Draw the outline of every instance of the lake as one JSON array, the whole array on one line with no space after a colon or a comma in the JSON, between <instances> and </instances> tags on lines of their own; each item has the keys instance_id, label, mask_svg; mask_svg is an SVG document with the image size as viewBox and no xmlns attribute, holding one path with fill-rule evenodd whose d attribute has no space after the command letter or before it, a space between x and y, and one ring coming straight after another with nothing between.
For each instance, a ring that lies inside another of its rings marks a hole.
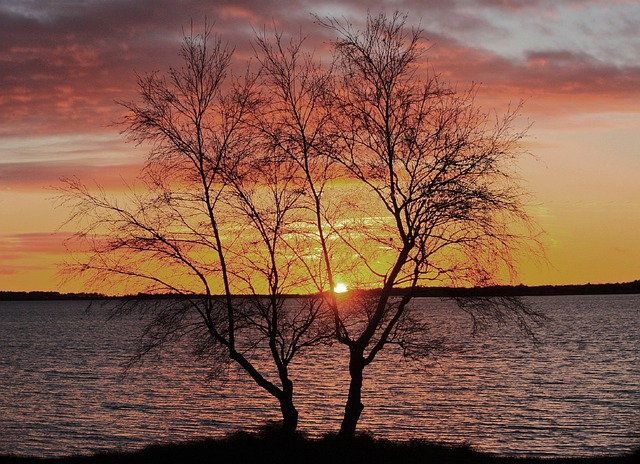
<instances>
[{"instance_id":1,"label":"lake","mask_svg":"<svg viewBox=\"0 0 640 464\"><path fill-rule=\"evenodd\" d=\"M640 446L640 295L528 297L533 308L543 311L550 319L538 332L539 344L534 344L512 327L499 328L473 337L468 319L449 302L434 298L418 298L415 303L460 350L424 363L398 361L393 352L384 353L365 371L364 410L359 427L378 437L403 440L417 438L446 443L467 443L479 450L507 455L562 456L589 456L627 453ZM49 457L109 450L135 450L151 443L181 441L222 435L237 429L251 429L280 416L275 402L236 369L230 369L223 378L207 380L210 369L194 361L187 350L176 346L160 357L153 357L123 378L121 366L132 352L141 323L135 316L107 321L101 305L78 301L0 301L0 453ZM313 435L338 430L348 382L343 348L325 346L314 357L301 359L293 368L301 430Z\"/></svg>"}]
</instances>

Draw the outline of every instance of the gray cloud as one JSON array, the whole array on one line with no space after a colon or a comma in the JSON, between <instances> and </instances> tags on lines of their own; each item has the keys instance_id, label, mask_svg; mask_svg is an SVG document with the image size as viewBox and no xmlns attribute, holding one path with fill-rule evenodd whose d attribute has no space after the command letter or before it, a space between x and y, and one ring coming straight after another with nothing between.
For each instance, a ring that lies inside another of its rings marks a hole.
<instances>
[{"instance_id":1,"label":"gray cloud","mask_svg":"<svg viewBox=\"0 0 640 464\"><path fill-rule=\"evenodd\" d=\"M162 71L178 61L177 52L183 31L193 20L197 30L202 27L205 17L216 22L215 30L235 47L239 58L251 56L250 40L254 30L274 25L280 30L311 35L308 43L319 47L332 35L313 24L313 12L323 15L348 15L356 22L364 20L367 10L374 14L387 2L347 1L312 2L305 0L283 2L274 0L224 0L218 1L190 0L178 2L167 0L45 1L13 0L0 3L0 137L10 135L62 134L90 131L113 131L109 124L120 117L122 110L113 101L135 99L135 72ZM409 21L425 27L425 36L433 46L428 57L434 68L456 82L482 81L486 88L502 91L508 88L527 93L543 93L548 90L599 94L629 93L636 98L640 90L638 69L632 62L626 65L614 64L591 58L568 44L565 49L548 49L531 42L520 57L506 57L490 49L492 39L513 40L513 32L484 15L477 14L478 8L488 8L505 21L514 21L513 11L532 16L545 14L554 3L545 0L529 1L507 0L452 2L448 0L401 0L392 6L409 13ZM570 5L598 5L595 1L566 3ZM628 46L634 48L633 38Z\"/></svg>"}]
</instances>

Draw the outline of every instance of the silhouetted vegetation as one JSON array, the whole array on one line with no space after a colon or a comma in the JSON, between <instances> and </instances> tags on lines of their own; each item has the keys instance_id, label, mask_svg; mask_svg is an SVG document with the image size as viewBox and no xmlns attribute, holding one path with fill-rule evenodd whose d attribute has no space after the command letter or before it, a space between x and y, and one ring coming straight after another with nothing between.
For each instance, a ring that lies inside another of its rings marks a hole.
<instances>
[{"instance_id":1,"label":"silhouetted vegetation","mask_svg":"<svg viewBox=\"0 0 640 464\"><path fill-rule=\"evenodd\" d=\"M619 283L568 285L552 285L530 286L525 285L509 286L495 286L476 288L419 287L413 292L416 297L446 297L479 295L486 296L512 295L517 296L546 296L569 295L602 295L625 294L640 294L640 279L631 282ZM134 299L149 299L182 298L182 295L174 294L146 294L142 293L135 295L113 297L97 293L63 293L52 291L34 291L28 292L0 291L0 301L94 300L105 299L121 299L125 298ZM393 295L402 295L403 289L396 289ZM296 294L284 295L295 299L301 296ZM234 298L243 298L243 295L235 295Z\"/></svg>"},{"instance_id":2,"label":"silhouetted vegetation","mask_svg":"<svg viewBox=\"0 0 640 464\"><path fill-rule=\"evenodd\" d=\"M175 444L152 445L136 452L124 452L102 453L91 456L78 456L43 459L23 457L0 457L0 462L8 464L58 464L65 463L88 464L101 464L228 463L246 464L250 463L271 464L297 463L312 464L343 464L352 463L375 464L402 464L423 463L446 464L506 464L510 463L527 464L624 464L636 462L639 452L625 456L582 458L549 458L505 457L479 452L466 445L450 446L418 440L399 442L375 439L365 434L358 434L350 439L341 439L334 434L320 439L309 439L300 434L284 434L276 428L266 427L259 433L235 433L225 438Z\"/></svg>"},{"instance_id":3,"label":"silhouetted vegetation","mask_svg":"<svg viewBox=\"0 0 640 464\"><path fill-rule=\"evenodd\" d=\"M468 288L421 288L416 291L417 296L434 296L441 297L464 296L499 296L503 295L522 296L542 296L565 295L592 295L615 294L633 294L640 293L640 279L632 282L622 283L593 284L575 285L553 285L531 286L520 285L514 286L496 286Z\"/></svg>"},{"instance_id":4,"label":"silhouetted vegetation","mask_svg":"<svg viewBox=\"0 0 640 464\"><path fill-rule=\"evenodd\" d=\"M23 291L0 291L0 301L36 301L59 300L91 300L105 298L104 295L97 293L62 293L54 291L33 291L29 292Z\"/></svg>"}]
</instances>

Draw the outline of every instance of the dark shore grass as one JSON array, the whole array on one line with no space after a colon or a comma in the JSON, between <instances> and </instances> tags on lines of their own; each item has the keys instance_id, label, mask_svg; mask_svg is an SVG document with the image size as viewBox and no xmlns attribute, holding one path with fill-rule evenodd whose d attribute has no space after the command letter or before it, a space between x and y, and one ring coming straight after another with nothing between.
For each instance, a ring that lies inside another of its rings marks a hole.
<instances>
[{"instance_id":1,"label":"dark shore grass","mask_svg":"<svg viewBox=\"0 0 640 464\"><path fill-rule=\"evenodd\" d=\"M40 458L9 456L0 456L0 464L59 464L63 463L84 464L108 464L221 463L240 463L280 464L289 463L312 464L410 464L414 463L455 464L487 463L493 464L628 464L640 462L640 449L627 456L619 456L584 458L546 458L502 457L479 452L467 446L452 447L421 441L395 442L375 439L368 435L360 435L351 440L345 441L331 435L318 439L310 439L300 435L286 436L275 429L266 428L258 433L235 433L225 438L175 444L151 445L139 451L103 453L87 456L74 456L58 458Z\"/></svg>"}]
</instances>

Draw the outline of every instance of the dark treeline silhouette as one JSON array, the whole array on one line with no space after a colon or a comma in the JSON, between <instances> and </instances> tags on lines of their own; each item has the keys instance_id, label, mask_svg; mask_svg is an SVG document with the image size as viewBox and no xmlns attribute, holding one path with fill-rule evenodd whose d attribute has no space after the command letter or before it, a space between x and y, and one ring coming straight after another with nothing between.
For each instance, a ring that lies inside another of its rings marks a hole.
<instances>
[{"instance_id":1,"label":"dark treeline silhouette","mask_svg":"<svg viewBox=\"0 0 640 464\"><path fill-rule=\"evenodd\" d=\"M640 279L631 282L598 284L550 285L532 286L523 285L511 286L499 286L466 288L430 287L421 287L415 290L414 297L440 297L444 298L460 296L500 296L504 295L517 296L541 296L576 295L640 294ZM184 298L178 294L147 294L141 293L136 295L110 296L98 293L62 293L54 291L0 291L0 301L36 301L59 300L87 300L110 299L151 299ZM305 295L291 294L286 296L293 298L298 298ZM394 294L399 295L403 293L402 289L397 289ZM233 297L243 299L243 295L237 295ZM359 290L352 290L353 293Z\"/></svg>"},{"instance_id":2,"label":"dark treeline silhouette","mask_svg":"<svg viewBox=\"0 0 640 464\"><path fill-rule=\"evenodd\" d=\"M640 293L640 280L636 280L631 282L619 283L593 284L557 285L528 286L524 285L510 286L508 285L483 287L465 288L445 288L441 287L427 288L424 287L417 290L416 295L427 297L484 296L543 296L566 295L591 295L614 294L635 294Z\"/></svg>"},{"instance_id":3,"label":"dark treeline silhouette","mask_svg":"<svg viewBox=\"0 0 640 464\"><path fill-rule=\"evenodd\" d=\"M55 291L0 291L0 301L36 301L59 300L91 300L109 298L108 296L98 293L62 293Z\"/></svg>"}]
</instances>

